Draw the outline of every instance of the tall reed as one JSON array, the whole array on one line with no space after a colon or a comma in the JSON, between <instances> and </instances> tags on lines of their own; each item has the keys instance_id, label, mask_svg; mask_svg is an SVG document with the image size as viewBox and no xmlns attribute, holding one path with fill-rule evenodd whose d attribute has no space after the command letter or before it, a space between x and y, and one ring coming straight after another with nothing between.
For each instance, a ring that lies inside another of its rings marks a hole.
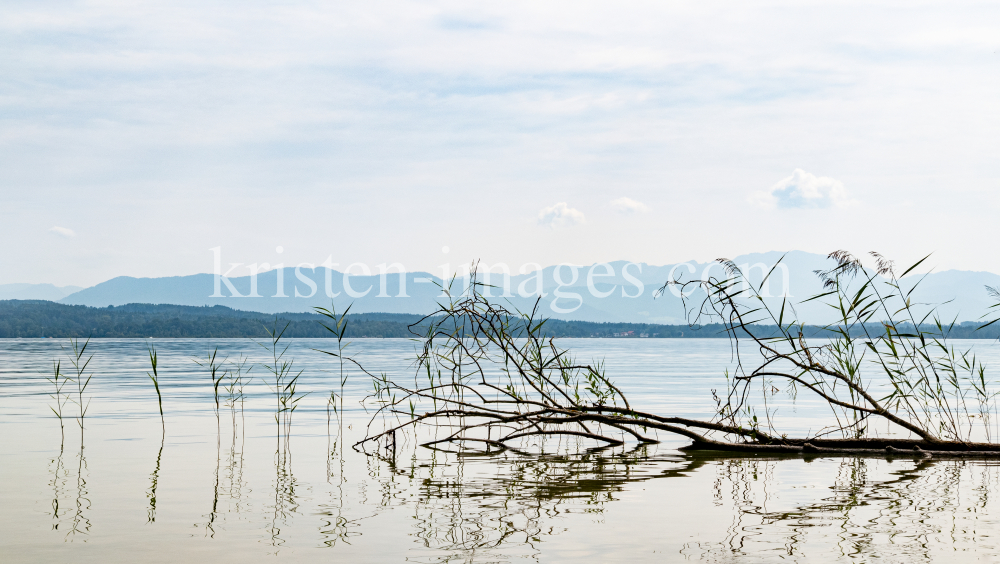
<instances>
[{"instance_id":1,"label":"tall reed","mask_svg":"<svg viewBox=\"0 0 1000 564\"><path fill-rule=\"evenodd\" d=\"M54 393L49 395L55 402L55 406L49 406L59 421L61 436L60 457L63 450L65 442L64 416L63 409L66 403L70 400L69 396L64 393L63 389L70 379L61 373L61 361L57 361L53 363L53 376L46 379L54 386Z\"/></svg>"},{"instance_id":2,"label":"tall reed","mask_svg":"<svg viewBox=\"0 0 1000 564\"><path fill-rule=\"evenodd\" d=\"M248 360L241 355L239 359L235 361L225 361L232 367L226 370L227 383L223 385L223 389L226 395L224 402L226 407L230 409L234 434L235 435L237 425L236 422L236 409L238 405L242 417L245 398L244 387L253 378L246 378L244 374L249 374L254 365L246 366Z\"/></svg>"},{"instance_id":3,"label":"tall reed","mask_svg":"<svg viewBox=\"0 0 1000 564\"><path fill-rule=\"evenodd\" d=\"M265 327L269 340L257 343L271 354L271 362L264 365L273 378L274 385L273 389L277 402L275 416L277 428L277 439L279 451L282 451L282 435L284 439L284 450L287 455L288 441L290 434L293 415L298 403L305 396L297 391L297 382L303 371L293 372L293 360L286 360L285 355L288 349L288 345L282 345L281 340L290 323L286 323L279 331L277 317L272 328Z\"/></svg>"},{"instance_id":4,"label":"tall reed","mask_svg":"<svg viewBox=\"0 0 1000 564\"><path fill-rule=\"evenodd\" d=\"M84 401L84 394L93 374L85 376L86 370L94 355L91 355L84 360L85 353L90 341L89 337L81 347L77 339L70 339L71 349L70 361L76 375L72 379L76 386L76 399L74 400L77 405L79 410L77 419L81 430L81 442L84 426L84 419L89 406L90 400Z\"/></svg>"},{"instance_id":5,"label":"tall reed","mask_svg":"<svg viewBox=\"0 0 1000 564\"><path fill-rule=\"evenodd\" d=\"M208 354L207 359L204 363L196 359L193 361L200 366L208 367L213 388L215 407L215 412L217 419L217 427L219 422L220 408L220 389L226 376L228 375L228 371L224 370L217 361L218 346L215 350ZM225 358L220 361L224 364L226 360Z\"/></svg>"},{"instance_id":6,"label":"tall reed","mask_svg":"<svg viewBox=\"0 0 1000 564\"><path fill-rule=\"evenodd\" d=\"M335 357L339 365L339 375L338 379L339 389L339 394L335 391L331 391L330 396L327 401L328 437L330 436L331 407L338 420L338 427L342 430L342 422L341 415L343 411L344 390L348 375L345 369L345 361L354 361L344 355L345 351L350 344L344 342L348 324L347 316L352 306L348 306L339 316L332 304L330 309L315 307L316 312L330 320L331 324L321 322L319 323L336 337L337 351L314 350Z\"/></svg>"},{"instance_id":7,"label":"tall reed","mask_svg":"<svg viewBox=\"0 0 1000 564\"><path fill-rule=\"evenodd\" d=\"M161 417L161 427L165 436L165 421L163 407L162 396L159 385L158 370L158 357L154 345L150 344L148 348L148 352L152 370L152 373L147 372L147 375L153 383L157 395L159 410Z\"/></svg>"}]
</instances>

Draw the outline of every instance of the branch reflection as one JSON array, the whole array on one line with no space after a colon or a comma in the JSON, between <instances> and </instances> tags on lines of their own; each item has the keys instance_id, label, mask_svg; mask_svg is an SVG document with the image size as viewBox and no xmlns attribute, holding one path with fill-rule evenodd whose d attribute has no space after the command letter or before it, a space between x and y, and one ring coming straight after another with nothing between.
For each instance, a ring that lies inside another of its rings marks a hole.
<instances>
[{"instance_id":1,"label":"branch reflection","mask_svg":"<svg viewBox=\"0 0 1000 564\"><path fill-rule=\"evenodd\" d=\"M511 453L440 452L412 458L408 467L397 468L390 459L383 459L382 468L391 470L392 478L381 477L384 487L400 477L409 481L417 501L398 503L412 508L416 538L423 549L420 561L508 560L513 554L538 553L541 543L572 528L571 514L584 514L600 520L622 491L635 490L638 483L708 471L715 474L714 485L701 502L693 490L686 499L667 500L681 511L694 511L707 501L732 521L718 529L717 541L687 543L673 549L691 559L822 557L832 554L849 559L878 553L928 561L940 550L973 550L981 540L976 533L994 525L985 509L1000 480L1000 465L990 462L962 460L858 458L824 459L736 457L707 453L689 454L641 446L628 450L618 447L526 455ZM831 467L833 483L815 482L815 476L830 475L824 467L804 478L814 463ZM674 513L663 521L665 527L680 514Z\"/></svg>"},{"instance_id":2,"label":"branch reflection","mask_svg":"<svg viewBox=\"0 0 1000 564\"><path fill-rule=\"evenodd\" d=\"M544 538L561 533L569 523L560 524L560 519L574 513L602 516L607 504L615 502L617 494L633 484L661 477L682 476L706 464L706 460L673 453L660 455L643 444L634 448L608 447L593 449L576 449L566 446L554 453L544 453L527 456L510 451L502 453L437 452L422 460L415 457L403 474L418 488L419 494L414 509L416 535L423 547L441 555L432 561L503 559L507 550L517 547L535 552Z\"/></svg>"}]
</instances>

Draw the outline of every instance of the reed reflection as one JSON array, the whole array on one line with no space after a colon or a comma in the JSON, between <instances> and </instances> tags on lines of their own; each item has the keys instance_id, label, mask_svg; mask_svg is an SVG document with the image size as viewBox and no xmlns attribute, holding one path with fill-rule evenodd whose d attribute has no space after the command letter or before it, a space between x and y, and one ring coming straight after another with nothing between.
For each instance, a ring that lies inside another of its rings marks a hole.
<instances>
[{"instance_id":1,"label":"reed reflection","mask_svg":"<svg viewBox=\"0 0 1000 564\"><path fill-rule=\"evenodd\" d=\"M58 455L54 458L50 460L50 470L52 477L49 483L53 491L52 508L52 515L53 519L52 530L58 530L65 513L65 509L62 504L63 500L68 498L67 488L69 479L69 474L63 460L64 452L63 444L61 446Z\"/></svg>"},{"instance_id":2,"label":"reed reflection","mask_svg":"<svg viewBox=\"0 0 1000 564\"><path fill-rule=\"evenodd\" d=\"M227 381L224 386L226 396L225 407L229 410L232 432L226 466L225 480L223 487L226 497L230 502L229 512L238 514L249 513L249 505L245 498L249 493L249 487L244 478L244 459L246 430L244 406L246 396L243 388L253 380L249 375L253 365L247 366L247 359L241 355L234 361L230 361L230 367L227 371Z\"/></svg>"},{"instance_id":3,"label":"reed reflection","mask_svg":"<svg viewBox=\"0 0 1000 564\"><path fill-rule=\"evenodd\" d=\"M216 464L214 470L214 474L213 497L211 511L208 516L208 520L205 526L206 536L214 538L215 534L215 521L218 514L220 483L221 453L221 428L218 410L216 410L217 430L216 443L217 447L216 452Z\"/></svg>"},{"instance_id":4,"label":"reed reflection","mask_svg":"<svg viewBox=\"0 0 1000 564\"><path fill-rule=\"evenodd\" d=\"M165 434L161 436L161 443L157 455L154 469L150 475L150 486L146 494L149 504L147 511L147 523L155 523L156 519L157 489L162 458L165 442Z\"/></svg>"},{"instance_id":5,"label":"reed reflection","mask_svg":"<svg viewBox=\"0 0 1000 564\"><path fill-rule=\"evenodd\" d=\"M838 461L833 485L817 488L819 500L777 510L768 510L768 504L780 505L778 475L783 464L795 464L792 460L730 459L716 461L716 503L732 508L733 519L723 541L685 545L680 553L692 558L707 559L740 557L761 558L828 556L831 545L836 556L854 559L878 556L930 561L938 551L976 551L982 539L976 532L995 528L997 519L990 517L987 509L991 494L998 486L998 465L992 462L960 460L899 460L851 457Z\"/></svg>"},{"instance_id":6,"label":"reed reflection","mask_svg":"<svg viewBox=\"0 0 1000 564\"><path fill-rule=\"evenodd\" d=\"M326 468L327 483L333 487L334 494L329 502L321 505L319 513L322 521L320 527L321 543L327 547L333 547L340 543L349 543L350 532L348 519L344 517L345 501L344 486L347 480L345 470L342 395L338 397L336 391L332 391L326 402L327 429ZM331 426L332 414L336 414L337 426L337 433L333 436ZM342 388L345 380L342 374L340 380ZM341 372L343 372L343 360L341 355Z\"/></svg>"},{"instance_id":7,"label":"reed reflection","mask_svg":"<svg viewBox=\"0 0 1000 564\"><path fill-rule=\"evenodd\" d=\"M88 469L86 460L84 454L84 446L82 441L78 457L75 505L72 518L70 531L66 535L74 538L77 535L85 535L89 534L91 523L87 513L91 507L91 502L89 498L89 493L87 489L87 473Z\"/></svg>"},{"instance_id":8,"label":"reed reflection","mask_svg":"<svg viewBox=\"0 0 1000 564\"><path fill-rule=\"evenodd\" d=\"M88 468L81 435L80 449L77 454L75 469L67 466L64 461L64 444L60 444L59 454L49 462L53 477L50 482L53 491L52 508L52 530L59 531L61 526L66 533L67 540L72 540L78 535L88 535L91 523L88 513L91 507L91 502L87 485Z\"/></svg>"},{"instance_id":9,"label":"reed reflection","mask_svg":"<svg viewBox=\"0 0 1000 564\"><path fill-rule=\"evenodd\" d=\"M217 527L227 519L230 514L245 514L249 512L249 505L244 497L248 494L244 473L245 431L240 430L245 427L244 405L245 399L244 387L251 379L249 375L252 365L248 366L246 357L241 356L232 362L228 358L217 361L217 349L209 354L206 362L194 361L200 365L208 367L212 382L214 397L214 413L216 417L216 464L213 471L213 494L210 513L203 515L205 522L198 527L205 529L205 536L214 538ZM223 462L221 432L224 409L227 413L227 425L229 429L224 466Z\"/></svg>"},{"instance_id":10,"label":"reed reflection","mask_svg":"<svg viewBox=\"0 0 1000 564\"><path fill-rule=\"evenodd\" d=\"M271 547L278 547L285 544L286 540L282 535L283 530L289 527L292 517L299 512L299 501L297 493L298 483L292 471L290 451L278 450L275 456L275 475L273 504L271 508L271 517L268 529Z\"/></svg>"},{"instance_id":11,"label":"reed reflection","mask_svg":"<svg viewBox=\"0 0 1000 564\"><path fill-rule=\"evenodd\" d=\"M319 529L320 541L323 546L329 548L335 547L339 544L350 544L353 538L361 535L362 522L378 513L348 519L347 515L348 499L344 488L348 481L345 468L342 436L341 432L337 441L328 446L327 475L327 481L332 487L332 494L328 502L320 504L318 513L321 521Z\"/></svg>"}]
</instances>

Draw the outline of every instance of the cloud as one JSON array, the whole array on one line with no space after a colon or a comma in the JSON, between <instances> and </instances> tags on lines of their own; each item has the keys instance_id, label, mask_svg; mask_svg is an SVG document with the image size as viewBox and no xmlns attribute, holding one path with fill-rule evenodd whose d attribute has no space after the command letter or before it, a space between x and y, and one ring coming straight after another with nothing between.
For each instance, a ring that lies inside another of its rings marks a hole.
<instances>
[{"instance_id":1,"label":"cloud","mask_svg":"<svg viewBox=\"0 0 1000 564\"><path fill-rule=\"evenodd\" d=\"M0 248L0 264L18 264L0 282L34 279L88 286L119 275L152 276L211 271L210 253L189 251L222 245L228 261L252 263L282 240L285 260L321 262L341 232L366 233L365 243L332 260L376 264L391 259L418 270L436 268L439 252L418 238L400 242L401 234L420 232L445 201L456 222L432 226L459 257L592 263L622 255L645 261L665 255L652 217L668 210L715 210L721 223L740 222L755 191L768 189L790 165L809 166L818 175L837 174L863 204L909 197L912 216L925 223L959 215L986 225L1000 200L995 132L996 82L996 20L1000 10L970 3L913 3L902 17L894 3L869 3L863 18L830 2L802 2L786 9L764 9L752 3L717 4L660 2L610 3L512 3L288 1L267 3L216 2L0 2L0 49L4 49L3 74L0 186L20 186L2 192L6 233L39 233L43 222L66 217L96 249L113 249L115 261L62 252L80 236L55 244L53 232ZM533 223L531 207L569 200L613 219L553 231L574 236L539 250L530 235L512 239L505 229L482 232L482 200L498 224ZM863 213L849 218L833 209L768 211L816 216L812 231L797 248L825 249L823 233L835 224L879 248L886 229ZM989 238L969 238L942 265L1000 272L1000 253L991 252ZM337 223L293 222L276 232L244 219L264 208L282 217L311 217L320 209L338 209ZM726 229L686 242L685 255L706 257L735 252ZM737 248L763 250L790 245L772 229L748 231ZM655 202L645 215L602 211L625 191ZM677 230L703 229L703 213L671 214ZM900 255L919 255L926 239L893 240ZM446 235L477 232L473 250ZM849 163L852 175L815 163ZM940 199L941 170L954 190ZM765 165L797 156L775 171ZM199 229L175 229L193 221Z\"/></svg>"},{"instance_id":2,"label":"cloud","mask_svg":"<svg viewBox=\"0 0 1000 564\"><path fill-rule=\"evenodd\" d=\"M72 230L68 228L56 226L54 226L48 230L50 232L65 238L72 238L76 237L76 233Z\"/></svg>"},{"instance_id":3,"label":"cloud","mask_svg":"<svg viewBox=\"0 0 1000 564\"><path fill-rule=\"evenodd\" d=\"M841 182L829 177L818 177L801 169L795 169L792 175L783 179L769 189L752 194L750 200L762 208L785 208L812 209L836 207L841 208L856 204L855 200L850 199Z\"/></svg>"},{"instance_id":4,"label":"cloud","mask_svg":"<svg viewBox=\"0 0 1000 564\"><path fill-rule=\"evenodd\" d=\"M583 224L586 222L584 214L578 210L571 208L564 202L559 202L552 206L545 208L538 213L538 224L554 228Z\"/></svg>"},{"instance_id":5,"label":"cloud","mask_svg":"<svg viewBox=\"0 0 1000 564\"><path fill-rule=\"evenodd\" d=\"M620 213L625 214L646 213L651 209L646 204L639 202L627 197L622 197L611 201L611 208Z\"/></svg>"}]
</instances>

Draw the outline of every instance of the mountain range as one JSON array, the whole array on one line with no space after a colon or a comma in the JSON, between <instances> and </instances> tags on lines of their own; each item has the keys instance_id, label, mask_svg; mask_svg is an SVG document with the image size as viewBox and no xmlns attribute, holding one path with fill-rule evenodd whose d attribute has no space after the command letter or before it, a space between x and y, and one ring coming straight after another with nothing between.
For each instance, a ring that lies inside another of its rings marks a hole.
<instances>
[{"instance_id":1,"label":"mountain range","mask_svg":"<svg viewBox=\"0 0 1000 564\"><path fill-rule=\"evenodd\" d=\"M12 284L0 284L0 300L9 300L13 299L22 300L38 300L57 301L85 288L77 286L70 286L58 287L51 284L38 284L14 283Z\"/></svg>"},{"instance_id":2,"label":"mountain range","mask_svg":"<svg viewBox=\"0 0 1000 564\"><path fill-rule=\"evenodd\" d=\"M425 314L433 311L439 301L447 299L441 278L425 272L391 273L380 276L349 275L322 267L314 269L285 268L241 277L223 278L210 274L154 278L117 277L88 288L56 287L49 284L0 284L0 299L42 299L66 304L105 307L137 303L206 306L222 305L239 310L267 313L310 312L315 307L335 307L342 312L350 304L354 313L382 312L387 313ZM609 263L583 266L555 265L534 272L504 276L496 269L488 281L490 295L523 310L532 308L541 293L538 307L545 316L557 319L603 322L685 324L685 309L676 286L657 293L668 279L692 280L708 274L723 276L720 264L694 262L664 265L617 261ZM755 284L780 261L768 280L771 305L779 303L782 295L787 295L801 322L825 323L831 320L831 309L819 301L800 303L823 289L816 272L836 265L824 255L794 251L746 254L733 259ZM905 277L903 285L921 284L913 296L919 304L936 304L943 318L964 321L977 321L994 302L984 286L1000 287L1000 275L984 272L949 270ZM461 293L462 279L453 284L454 293ZM698 293L688 297L688 307L699 298Z\"/></svg>"}]
</instances>

